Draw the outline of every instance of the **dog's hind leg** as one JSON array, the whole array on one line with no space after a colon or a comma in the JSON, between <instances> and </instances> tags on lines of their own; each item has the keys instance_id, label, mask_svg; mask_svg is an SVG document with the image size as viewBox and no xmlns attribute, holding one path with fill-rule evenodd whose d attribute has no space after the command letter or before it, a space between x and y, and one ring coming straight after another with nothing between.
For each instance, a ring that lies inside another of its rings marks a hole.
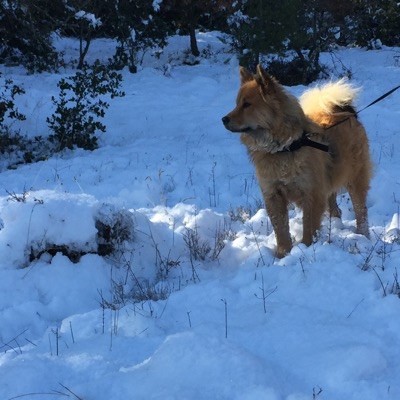
<instances>
[{"instance_id":1,"label":"dog's hind leg","mask_svg":"<svg viewBox=\"0 0 400 400\"><path fill-rule=\"evenodd\" d=\"M308 246L312 244L316 232L320 227L322 216L326 208L326 201L318 195L314 195L309 198L303 205L303 237L302 242Z\"/></svg>"},{"instance_id":2,"label":"dog's hind leg","mask_svg":"<svg viewBox=\"0 0 400 400\"><path fill-rule=\"evenodd\" d=\"M292 247L292 243L289 230L288 203L288 201L285 196L278 192L268 196L265 196L265 202L266 208L272 224L275 233L277 244L277 257L282 258L288 253L289 253Z\"/></svg>"},{"instance_id":3,"label":"dog's hind leg","mask_svg":"<svg viewBox=\"0 0 400 400\"><path fill-rule=\"evenodd\" d=\"M368 182L362 182L362 177L356 184L350 185L347 188L352 201L356 219L356 225L357 227L356 232L365 236L368 238L370 237L369 233L368 224L368 213L366 205L367 194L369 187Z\"/></svg>"}]
</instances>

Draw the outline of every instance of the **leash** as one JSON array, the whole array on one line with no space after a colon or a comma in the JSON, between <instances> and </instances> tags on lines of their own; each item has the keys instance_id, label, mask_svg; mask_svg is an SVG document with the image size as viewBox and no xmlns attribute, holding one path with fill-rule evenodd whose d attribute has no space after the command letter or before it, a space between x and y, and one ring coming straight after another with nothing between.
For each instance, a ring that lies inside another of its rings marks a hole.
<instances>
[{"instance_id":1,"label":"leash","mask_svg":"<svg viewBox=\"0 0 400 400\"><path fill-rule=\"evenodd\" d=\"M400 88L400 85L398 85L375 100L357 112L356 111L356 115L357 115L366 109L375 104L379 102L390 95L394 92Z\"/></svg>"},{"instance_id":2,"label":"leash","mask_svg":"<svg viewBox=\"0 0 400 400\"><path fill-rule=\"evenodd\" d=\"M299 149L304 146L312 147L320 150L325 152L329 152L329 146L315 141L311 140L308 135L311 134L304 131L301 137L293 142L287 147L277 153L285 153L295 151ZM324 129L328 130L341 124L348 120L352 117L356 117L363 111L375 104L381 101L387 97L400 88L400 84L382 95L352 115Z\"/></svg>"}]
</instances>

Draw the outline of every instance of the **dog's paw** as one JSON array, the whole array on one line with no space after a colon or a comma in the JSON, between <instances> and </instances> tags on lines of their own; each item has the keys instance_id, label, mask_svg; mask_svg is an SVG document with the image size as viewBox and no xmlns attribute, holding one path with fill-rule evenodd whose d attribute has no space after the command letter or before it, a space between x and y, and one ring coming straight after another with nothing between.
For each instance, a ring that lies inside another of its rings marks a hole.
<instances>
[{"instance_id":1,"label":"dog's paw","mask_svg":"<svg viewBox=\"0 0 400 400\"><path fill-rule=\"evenodd\" d=\"M285 247L278 246L276 250L276 257L280 259L285 257L286 255L290 253L292 247L287 248Z\"/></svg>"}]
</instances>

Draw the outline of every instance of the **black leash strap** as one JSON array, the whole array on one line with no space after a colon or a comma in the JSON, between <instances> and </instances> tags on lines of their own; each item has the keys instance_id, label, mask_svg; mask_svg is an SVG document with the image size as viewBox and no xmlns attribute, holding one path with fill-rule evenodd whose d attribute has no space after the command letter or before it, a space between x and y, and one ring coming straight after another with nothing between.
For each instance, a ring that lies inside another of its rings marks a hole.
<instances>
[{"instance_id":1,"label":"black leash strap","mask_svg":"<svg viewBox=\"0 0 400 400\"><path fill-rule=\"evenodd\" d=\"M360 110L356 112L356 116L357 115L361 112L373 105L379 102L390 95L394 92L400 88L400 85L398 85L375 100Z\"/></svg>"}]
</instances>

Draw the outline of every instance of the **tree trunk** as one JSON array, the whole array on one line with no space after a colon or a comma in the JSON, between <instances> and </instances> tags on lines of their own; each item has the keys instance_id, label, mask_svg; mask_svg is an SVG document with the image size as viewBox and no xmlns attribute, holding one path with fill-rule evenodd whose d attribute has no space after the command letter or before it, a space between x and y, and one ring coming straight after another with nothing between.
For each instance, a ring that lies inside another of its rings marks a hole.
<instances>
[{"instance_id":1,"label":"tree trunk","mask_svg":"<svg viewBox=\"0 0 400 400\"><path fill-rule=\"evenodd\" d=\"M79 41L80 42L79 53L79 59L77 67L78 69L82 69L83 67L85 57L87 54L90 46L91 40L91 32L88 32L87 36L85 39L84 37L82 25L81 25ZM83 46L83 41L85 41L85 46Z\"/></svg>"},{"instance_id":2,"label":"tree trunk","mask_svg":"<svg viewBox=\"0 0 400 400\"><path fill-rule=\"evenodd\" d=\"M196 38L195 29L194 25L190 24L189 28L190 40L191 53L195 56L198 57L200 54L198 47Z\"/></svg>"},{"instance_id":3,"label":"tree trunk","mask_svg":"<svg viewBox=\"0 0 400 400\"><path fill-rule=\"evenodd\" d=\"M128 53L128 66L129 72L133 74L137 73L137 50L135 46L135 42L131 39L128 39L127 43Z\"/></svg>"}]
</instances>

